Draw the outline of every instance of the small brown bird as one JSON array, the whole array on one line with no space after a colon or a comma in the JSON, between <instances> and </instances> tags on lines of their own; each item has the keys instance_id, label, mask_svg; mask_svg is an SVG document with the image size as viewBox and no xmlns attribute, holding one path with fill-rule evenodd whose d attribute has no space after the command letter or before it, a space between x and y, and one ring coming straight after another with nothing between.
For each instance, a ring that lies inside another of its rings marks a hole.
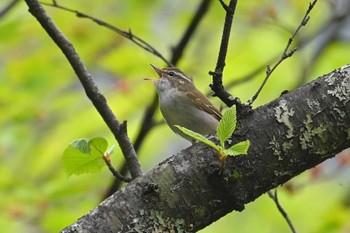
<instances>
[{"instance_id":1,"label":"small brown bird","mask_svg":"<svg viewBox=\"0 0 350 233\"><path fill-rule=\"evenodd\" d=\"M204 135L215 132L219 121L222 116L220 112L208 99L208 98L195 87L192 81L188 76L178 69L173 67L161 69L151 65L159 76L159 79L146 78L154 83L158 93L160 105L160 109L168 125L173 131L189 141L193 142L193 139L185 134L173 125L179 125L201 134Z\"/></svg>"}]
</instances>

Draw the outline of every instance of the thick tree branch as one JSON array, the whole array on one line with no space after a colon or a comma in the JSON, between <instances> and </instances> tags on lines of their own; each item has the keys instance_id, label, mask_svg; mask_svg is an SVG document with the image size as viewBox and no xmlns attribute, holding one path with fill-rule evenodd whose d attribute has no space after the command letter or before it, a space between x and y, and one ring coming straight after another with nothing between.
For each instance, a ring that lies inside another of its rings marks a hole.
<instances>
[{"instance_id":1,"label":"thick tree branch","mask_svg":"<svg viewBox=\"0 0 350 233\"><path fill-rule=\"evenodd\" d=\"M171 230L187 232L194 232L205 227L233 210L242 211L245 204L251 202L271 189L282 184L306 170L331 157L350 146L350 64L323 76L312 82L284 95L270 103L253 110L249 115L239 121L239 130L232 137L232 143L248 138L251 143L248 155L228 157L224 166L215 151L200 143L194 145L161 163L143 176L133 181L117 192L75 223L61 232L167 232Z\"/></svg>"},{"instance_id":2,"label":"thick tree branch","mask_svg":"<svg viewBox=\"0 0 350 233\"><path fill-rule=\"evenodd\" d=\"M74 70L82 85L87 95L115 137L119 145L128 164L132 178L135 178L142 175L142 172L134 149L126 132L126 122L120 124L119 122L107 104L106 98L102 95L93 81L90 74L76 52L73 46L66 38L53 22L42 7L37 0L26 0L30 12L38 21L48 34L54 41L64 54Z\"/></svg>"}]
</instances>

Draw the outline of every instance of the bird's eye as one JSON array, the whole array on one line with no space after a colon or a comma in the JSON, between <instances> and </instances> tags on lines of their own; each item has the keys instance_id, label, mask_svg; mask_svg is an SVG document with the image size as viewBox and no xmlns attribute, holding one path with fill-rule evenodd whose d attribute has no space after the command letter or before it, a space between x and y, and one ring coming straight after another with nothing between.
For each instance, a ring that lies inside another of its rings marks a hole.
<instances>
[{"instance_id":1,"label":"bird's eye","mask_svg":"<svg viewBox=\"0 0 350 233\"><path fill-rule=\"evenodd\" d=\"M175 73L171 71L172 72L168 72L168 75L172 77L176 76L175 75Z\"/></svg>"}]
</instances>

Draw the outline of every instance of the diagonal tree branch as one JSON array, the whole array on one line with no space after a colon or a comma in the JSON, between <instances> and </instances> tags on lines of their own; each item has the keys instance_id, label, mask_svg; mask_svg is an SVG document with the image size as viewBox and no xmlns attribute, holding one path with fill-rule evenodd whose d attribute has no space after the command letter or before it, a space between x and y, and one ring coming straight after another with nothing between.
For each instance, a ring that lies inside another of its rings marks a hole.
<instances>
[{"instance_id":1,"label":"diagonal tree branch","mask_svg":"<svg viewBox=\"0 0 350 233\"><path fill-rule=\"evenodd\" d=\"M62 231L63 233L73 232L196 232L234 210L242 211L247 203L251 202L268 191L286 182L304 171L313 167L345 149L350 147L350 65L347 65L315 80L269 103L254 110L239 122L239 129L231 138L233 144L245 138L249 139L251 143L248 155L228 157L224 166L214 150L201 143L197 143L164 161L140 178L129 183L76 222Z\"/></svg>"},{"instance_id":2,"label":"diagonal tree branch","mask_svg":"<svg viewBox=\"0 0 350 233\"><path fill-rule=\"evenodd\" d=\"M71 65L80 81L88 97L91 101L115 137L121 149L130 169L131 176L134 178L138 177L142 175L141 167L137 159L136 153L127 134L126 122L120 123L107 104L106 98L102 95L93 81L90 74L76 52L73 46L66 38L53 22L37 0L26 0L30 12L38 21L48 34L62 51Z\"/></svg>"},{"instance_id":3,"label":"diagonal tree branch","mask_svg":"<svg viewBox=\"0 0 350 233\"><path fill-rule=\"evenodd\" d=\"M131 32L131 30L127 31L123 30L97 18L93 17L82 12L65 7L60 5L55 2L51 3L53 4L47 3L42 3L40 4L44 5L57 8L68 12L75 13L77 17L89 19L98 24L117 33L118 34L128 39L138 46L154 55L159 58L163 61L169 66L172 66L172 64L157 50L147 42L141 38Z\"/></svg>"}]
</instances>

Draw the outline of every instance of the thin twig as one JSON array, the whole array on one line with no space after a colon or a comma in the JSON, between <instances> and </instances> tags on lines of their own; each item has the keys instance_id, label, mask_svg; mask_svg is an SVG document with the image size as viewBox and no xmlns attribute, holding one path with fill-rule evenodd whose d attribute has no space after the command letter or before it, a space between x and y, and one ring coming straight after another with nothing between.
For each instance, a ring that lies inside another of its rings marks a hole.
<instances>
[{"instance_id":1,"label":"thin twig","mask_svg":"<svg viewBox=\"0 0 350 233\"><path fill-rule=\"evenodd\" d=\"M315 0L311 3L309 3L309 6L301 22L296 29L293 34L289 39L285 48L282 54L282 55L275 65L271 68L270 65L267 65L266 74L265 78L256 93L248 100L247 104L251 105L257 98L263 88L271 75L278 66L286 59L290 57L296 52L297 48L294 48L290 50L290 47L294 39L302 27L306 25L308 22L310 18L309 14L317 2L317 0Z\"/></svg>"},{"instance_id":2,"label":"thin twig","mask_svg":"<svg viewBox=\"0 0 350 233\"><path fill-rule=\"evenodd\" d=\"M314 46L309 57L306 62L302 60L302 71L298 79L298 83L295 83L295 87L298 87L306 82L308 75L312 70L318 62L318 59L325 50L329 45L338 40L342 40L341 33L345 28L349 19L350 11L350 1L336 1L330 2L335 4L331 10L331 14L325 22L318 28L316 32L303 39L300 44L300 49L306 46L313 41L317 41Z\"/></svg>"},{"instance_id":3,"label":"thin twig","mask_svg":"<svg viewBox=\"0 0 350 233\"><path fill-rule=\"evenodd\" d=\"M254 70L250 71L251 72L237 79L233 80L225 85L227 89L230 89L237 85L245 83L251 80L266 69L266 63L265 63L262 65L257 66ZM276 61L277 59L277 57L274 57L269 59L270 63L272 61Z\"/></svg>"},{"instance_id":4,"label":"thin twig","mask_svg":"<svg viewBox=\"0 0 350 233\"><path fill-rule=\"evenodd\" d=\"M278 199L277 190L275 190L273 194L271 191L269 191L267 192L269 197L275 202L276 206L281 214L288 224L292 232L292 233L296 233L295 227L294 226L288 215L280 203Z\"/></svg>"},{"instance_id":5,"label":"thin twig","mask_svg":"<svg viewBox=\"0 0 350 233\"><path fill-rule=\"evenodd\" d=\"M182 56L185 49L196 30L207 12L210 5L211 0L202 0L197 9L192 19L180 40L177 45L172 48L172 56L170 60L172 64L176 65ZM134 143L134 147L136 151L139 151L146 137L150 132L156 124L154 120L154 114L157 109L158 105L158 96L159 95L155 94L152 99L150 104L147 107L144 114L138 134ZM110 196L113 193L120 188L121 183L119 180L115 180L112 185L109 189L105 196L106 197ZM126 175L128 171L126 164L123 164L120 169L119 169L122 175Z\"/></svg>"},{"instance_id":6,"label":"thin twig","mask_svg":"<svg viewBox=\"0 0 350 233\"><path fill-rule=\"evenodd\" d=\"M104 160L111 173L118 179L124 182L130 182L133 180L130 178L125 177L116 170L114 168L112 164L111 165L111 161L109 155L105 155L104 157L103 155L103 160Z\"/></svg>"},{"instance_id":7,"label":"thin twig","mask_svg":"<svg viewBox=\"0 0 350 233\"><path fill-rule=\"evenodd\" d=\"M54 23L37 0L25 0L29 8L29 12L35 17L48 34L62 51L71 65L79 79L87 95L115 137L119 145L128 164L132 178L135 178L142 175L141 167L137 159L136 153L131 143L126 131L126 123L120 124L118 120L109 107L105 98L100 92L98 88L93 81L91 75L87 70L73 46Z\"/></svg>"},{"instance_id":8,"label":"thin twig","mask_svg":"<svg viewBox=\"0 0 350 233\"><path fill-rule=\"evenodd\" d=\"M19 0L13 0L11 1L1 9L0 10L0 18L4 17L18 2L19 4Z\"/></svg>"},{"instance_id":9,"label":"thin twig","mask_svg":"<svg viewBox=\"0 0 350 233\"><path fill-rule=\"evenodd\" d=\"M240 77L229 82L225 85L226 89L228 90L236 86L247 82L253 79L260 73L266 69L266 63L262 64L264 65L260 65L253 70L249 73ZM208 96L212 95L212 91L208 91L207 93L206 91L206 96ZM270 61L274 61L278 59L276 58L272 58L268 60Z\"/></svg>"},{"instance_id":10,"label":"thin twig","mask_svg":"<svg viewBox=\"0 0 350 233\"><path fill-rule=\"evenodd\" d=\"M169 66L172 66L171 62L168 61L165 57L146 41L132 33L130 29L127 31L125 31L114 26L106 22L92 16L86 14L79 11L75 10L59 5L55 2L51 4L52 3L47 3L41 2L42 5L44 5L56 8L61 9L68 12L75 13L77 17L89 19L98 24L113 31L122 36L128 39L143 49L159 58L163 61Z\"/></svg>"},{"instance_id":11,"label":"thin twig","mask_svg":"<svg viewBox=\"0 0 350 233\"><path fill-rule=\"evenodd\" d=\"M229 107L235 104L240 105L240 100L234 97L224 89L222 80L223 72L225 65L226 56L228 48L229 41L233 19L237 3L237 0L231 0L227 6L222 0L219 1L226 12L225 20L224 25L221 42L219 53L216 65L215 71L210 71L209 73L213 78L213 83L209 85L214 93L213 96L217 96Z\"/></svg>"}]
</instances>

